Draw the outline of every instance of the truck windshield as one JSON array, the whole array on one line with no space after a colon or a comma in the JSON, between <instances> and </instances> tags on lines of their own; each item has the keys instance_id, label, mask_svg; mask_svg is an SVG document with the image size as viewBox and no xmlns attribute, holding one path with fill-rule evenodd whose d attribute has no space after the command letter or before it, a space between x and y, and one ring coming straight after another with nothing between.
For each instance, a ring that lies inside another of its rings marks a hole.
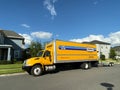
<instances>
[{"instance_id":1,"label":"truck windshield","mask_svg":"<svg viewBox=\"0 0 120 90\"><path fill-rule=\"evenodd\" d=\"M39 51L41 52L38 52L37 56L40 57L43 55L43 51Z\"/></svg>"}]
</instances>

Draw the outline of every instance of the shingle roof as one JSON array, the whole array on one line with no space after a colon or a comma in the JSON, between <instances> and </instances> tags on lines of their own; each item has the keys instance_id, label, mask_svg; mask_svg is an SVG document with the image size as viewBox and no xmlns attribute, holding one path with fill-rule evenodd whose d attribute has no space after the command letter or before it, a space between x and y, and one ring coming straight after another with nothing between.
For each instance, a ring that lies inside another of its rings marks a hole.
<instances>
[{"instance_id":1,"label":"shingle roof","mask_svg":"<svg viewBox=\"0 0 120 90\"><path fill-rule=\"evenodd\" d=\"M11 38L24 39L22 36L13 31L9 30L0 30L1 33L6 37Z\"/></svg>"},{"instance_id":2,"label":"shingle roof","mask_svg":"<svg viewBox=\"0 0 120 90\"><path fill-rule=\"evenodd\" d=\"M110 45L110 43L100 41L96 40L94 40L90 42L82 42L84 43L97 44L103 44Z\"/></svg>"},{"instance_id":3,"label":"shingle roof","mask_svg":"<svg viewBox=\"0 0 120 90\"><path fill-rule=\"evenodd\" d=\"M110 45L110 43L100 41L96 40L92 40L94 41L91 41L91 43L96 44L103 44Z\"/></svg>"}]
</instances>

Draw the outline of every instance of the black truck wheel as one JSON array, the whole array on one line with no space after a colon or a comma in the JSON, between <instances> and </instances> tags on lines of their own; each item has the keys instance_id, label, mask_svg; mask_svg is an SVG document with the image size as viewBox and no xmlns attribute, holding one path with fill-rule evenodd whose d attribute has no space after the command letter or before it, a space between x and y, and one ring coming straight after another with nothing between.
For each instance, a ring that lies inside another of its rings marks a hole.
<instances>
[{"instance_id":1,"label":"black truck wheel","mask_svg":"<svg viewBox=\"0 0 120 90\"><path fill-rule=\"evenodd\" d=\"M40 76L41 75L43 71L41 66L40 65L37 65L33 66L31 70L31 74L35 76Z\"/></svg>"},{"instance_id":2,"label":"black truck wheel","mask_svg":"<svg viewBox=\"0 0 120 90\"><path fill-rule=\"evenodd\" d=\"M82 69L89 69L91 67L89 65L91 64L87 63L82 63L81 66Z\"/></svg>"},{"instance_id":3,"label":"black truck wheel","mask_svg":"<svg viewBox=\"0 0 120 90\"><path fill-rule=\"evenodd\" d=\"M94 67L98 67L99 63L100 62L94 62L93 65Z\"/></svg>"},{"instance_id":4,"label":"black truck wheel","mask_svg":"<svg viewBox=\"0 0 120 90\"><path fill-rule=\"evenodd\" d=\"M114 65L114 64L115 63L111 62L107 65L110 67Z\"/></svg>"}]
</instances>

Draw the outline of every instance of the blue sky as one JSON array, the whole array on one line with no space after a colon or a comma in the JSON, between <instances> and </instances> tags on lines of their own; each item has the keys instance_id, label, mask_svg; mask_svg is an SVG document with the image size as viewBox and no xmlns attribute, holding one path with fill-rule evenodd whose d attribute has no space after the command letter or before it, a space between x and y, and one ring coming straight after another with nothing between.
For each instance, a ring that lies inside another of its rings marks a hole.
<instances>
[{"instance_id":1,"label":"blue sky","mask_svg":"<svg viewBox=\"0 0 120 90\"><path fill-rule=\"evenodd\" d=\"M12 30L18 33L24 37L25 39L26 44L30 44L31 40L49 41L53 39L59 39L69 41L73 41L80 42L87 41L98 40L111 43L113 46L120 45L120 0L0 0L0 29L8 30Z\"/></svg>"}]
</instances>

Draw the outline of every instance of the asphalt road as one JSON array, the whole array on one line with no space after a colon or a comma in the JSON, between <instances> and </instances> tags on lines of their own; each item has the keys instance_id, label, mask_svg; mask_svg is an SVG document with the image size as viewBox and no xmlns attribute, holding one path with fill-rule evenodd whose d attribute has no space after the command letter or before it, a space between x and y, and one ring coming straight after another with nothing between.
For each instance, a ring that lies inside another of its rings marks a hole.
<instances>
[{"instance_id":1,"label":"asphalt road","mask_svg":"<svg viewBox=\"0 0 120 90\"><path fill-rule=\"evenodd\" d=\"M120 65L116 65L113 67L105 67L93 68L89 70L76 69L72 70L68 70L62 71L56 73L50 74L52 73L48 73L42 76L36 77L31 76L27 74L21 75L12 76L0 77L0 90L120 90Z\"/></svg>"}]
</instances>

